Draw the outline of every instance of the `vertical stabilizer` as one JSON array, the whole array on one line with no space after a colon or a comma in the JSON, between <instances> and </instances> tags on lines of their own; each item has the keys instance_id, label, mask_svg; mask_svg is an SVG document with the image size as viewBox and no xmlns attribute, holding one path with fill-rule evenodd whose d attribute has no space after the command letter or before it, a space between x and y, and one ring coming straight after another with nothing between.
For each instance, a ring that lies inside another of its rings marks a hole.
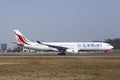
<instances>
[{"instance_id":1,"label":"vertical stabilizer","mask_svg":"<svg viewBox=\"0 0 120 80\"><path fill-rule=\"evenodd\" d=\"M20 31L16 29L15 31L14 29L14 33L16 37L18 45L19 44L31 45L30 44L30 42Z\"/></svg>"}]
</instances>

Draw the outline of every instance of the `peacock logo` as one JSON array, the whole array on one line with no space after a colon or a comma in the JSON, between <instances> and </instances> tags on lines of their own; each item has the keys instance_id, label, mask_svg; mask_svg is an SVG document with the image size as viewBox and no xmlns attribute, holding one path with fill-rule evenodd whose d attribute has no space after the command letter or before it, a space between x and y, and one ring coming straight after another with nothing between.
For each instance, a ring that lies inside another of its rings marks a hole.
<instances>
[{"instance_id":1,"label":"peacock logo","mask_svg":"<svg viewBox=\"0 0 120 80\"><path fill-rule=\"evenodd\" d=\"M20 35L15 32L16 38L17 36L17 41L21 44L31 45L29 43L30 41L24 36L22 36Z\"/></svg>"}]
</instances>

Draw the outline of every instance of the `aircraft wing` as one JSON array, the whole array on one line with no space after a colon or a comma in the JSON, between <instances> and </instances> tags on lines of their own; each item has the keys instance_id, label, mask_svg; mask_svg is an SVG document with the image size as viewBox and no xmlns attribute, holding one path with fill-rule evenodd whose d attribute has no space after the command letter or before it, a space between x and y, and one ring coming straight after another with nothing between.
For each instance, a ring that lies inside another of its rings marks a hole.
<instances>
[{"instance_id":1,"label":"aircraft wing","mask_svg":"<svg viewBox=\"0 0 120 80\"><path fill-rule=\"evenodd\" d=\"M37 41L37 43L48 46L54 48L58 49L60 51L67 51L65 50L69 48L59 46L51 45L42 43L39 41Z\"/></svg>"},{"instance_id":2,"label":"aircraft wing","mask_svg":"<svg viewBox=\"0 0 120 80\"><path fill-rule=\"evenodd\" d=\"M25 46L23 44L19 44L15 42L12 42L12 44L15 44L21 46Z\"/></svg>"}]
</instances>

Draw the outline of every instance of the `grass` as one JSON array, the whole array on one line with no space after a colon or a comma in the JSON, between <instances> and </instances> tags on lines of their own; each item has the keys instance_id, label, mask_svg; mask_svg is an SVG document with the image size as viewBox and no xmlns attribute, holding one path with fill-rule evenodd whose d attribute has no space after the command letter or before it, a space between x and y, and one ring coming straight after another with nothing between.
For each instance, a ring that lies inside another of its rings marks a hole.
<instances>
[{"instance_id":1,"label":"grass","mask_svg":"<svg viewBox=\"0 0 120 80\"><path fill-rule=\"evenodd\" d=\"M0 80L119 80L120 78L120 57L78 57L71 57L65 56L67 57L60 56L62 57L17 57L19 58L11 57L6 57L0 58Z\"/></svg>"}]
</instances>

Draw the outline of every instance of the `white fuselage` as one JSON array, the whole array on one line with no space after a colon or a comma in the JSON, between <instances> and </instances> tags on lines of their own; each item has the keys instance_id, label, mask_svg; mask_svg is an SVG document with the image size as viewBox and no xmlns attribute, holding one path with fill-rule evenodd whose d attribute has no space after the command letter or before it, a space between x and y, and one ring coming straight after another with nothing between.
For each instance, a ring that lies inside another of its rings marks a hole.
<instances>
[{"instance_id":1,"label":"white fuselage","mask_svg":"<svg viewBox=\"0 0 120 80\"><path fill-rule=\"evenodd\" d=\"M85 50L110 50L114 47L113 46L107 43L99 42L44 42L42 43L56 46L65 47L69 49ZM24 45L24 47L33 49L47 51L45 50L50 50L59 51L55 48L53 48L45 45L39 44L36 42L31 42L30 44L32 45Z\"/></svg>"}]
</instances>

